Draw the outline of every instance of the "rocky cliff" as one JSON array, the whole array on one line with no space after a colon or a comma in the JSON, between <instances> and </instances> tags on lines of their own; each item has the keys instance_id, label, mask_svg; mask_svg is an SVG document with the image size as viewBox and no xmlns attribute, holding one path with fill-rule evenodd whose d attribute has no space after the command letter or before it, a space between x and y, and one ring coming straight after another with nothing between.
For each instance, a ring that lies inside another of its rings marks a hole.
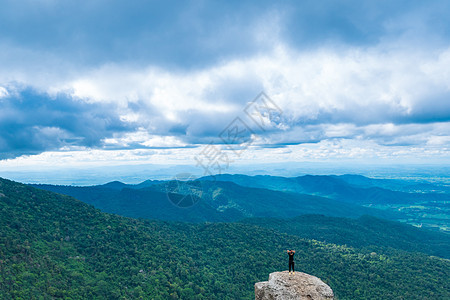
<instances>
[{"instance_id":1,"label":"rocky cliff","mask_svg":"<svg viewBox=\"0 0 450 300\"><path fill-rule=\"evenodd\" d=\"M334 295L332 289L326 284L318 278L301 272L295 272L295 274L291 274L287 271L275 272L269 275L269 281L255 283L255 300L295 300L299 299L326 300L330 300L334 299Z\"/></svg>"}]
</instances>

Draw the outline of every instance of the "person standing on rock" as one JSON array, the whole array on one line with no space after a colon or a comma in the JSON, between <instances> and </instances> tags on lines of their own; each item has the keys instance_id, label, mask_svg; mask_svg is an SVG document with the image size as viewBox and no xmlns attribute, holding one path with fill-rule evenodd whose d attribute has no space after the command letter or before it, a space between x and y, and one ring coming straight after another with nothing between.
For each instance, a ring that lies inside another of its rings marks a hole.
<instances>
[{"instance_id":1,"label":"person standing on rock","mask_svg":"<svg viewBox=\"0 0 450 300\"><path fill-rule=\"evenodd\" d=\"M291 268L292 266L292 270L293 274L295 274L294 265L294 258L295 250L287 250L287 251L289 258L289 274L291 274Z\"/></svg>"}]
</instances>

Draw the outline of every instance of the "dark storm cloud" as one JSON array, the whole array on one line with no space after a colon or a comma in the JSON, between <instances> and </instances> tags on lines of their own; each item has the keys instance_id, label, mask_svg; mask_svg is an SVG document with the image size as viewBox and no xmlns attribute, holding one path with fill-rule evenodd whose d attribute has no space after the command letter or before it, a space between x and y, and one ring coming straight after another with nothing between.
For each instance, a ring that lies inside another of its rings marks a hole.
<instances>
[{"instance_id":1,"label":"dark storm cloud","mask_svg":"<svg viewBox=\"0 0 450 300\"><path fill-rule=\"evenodd\" d=\"M77 63L92 65L96 65L111 61L119 62L146 63L175 68L189 68L199 66L232 56L249 54L261 48L262 44L255 44L252 29L253 21L266 10L263 6L230 1L219 2L187 1L94 1L84 2L81 6L78 1L28 1L25 5L19 1L6 1L0 11L0 39L10 44L39 51L50 52Z\"/></svg>"},{"instance_id":2,"label":"dark storm cloud","mask_svg":"<svg viewBox=\"0 0 450 300\"><path fill-rule=\"evenodd\" d=\"M86 147L93 148L102 146L102 139L109 137L114 133L132 129L129 125L121 121L114 106L95 103L91 104L78 99L73 99L70 95L60 94L53 96L30 89L26 89L0 99L0 158L11 158L26 154L34 154L49 150L57 150L64 146L73 147Z\"/></svg>"},{"instance_id":3,"label":"dark storm cloud","mask_svg":"<svg viewBox=\"0 0 450 300\"><path fill-rule=\"evenodd\" d=\"M305 49L337 43L359 46L378 44L380 40L405 34L413 30L420 39L437 36L447 39L450 35L450 22L446 15L450 5L444 1L437 2L411 1L286 1L274 3L270 1L91 1L81 4L77 1L4 1L0 10L0 41L14 47L53 54L63 60L82 65L100 65L111 61L118 62L144 63L172 68L196 68L220 61L261 53L273 47L274 39L278 36L296 49ZM433 32L429 36L423 32Z\"/></svg>"}]
</instances>

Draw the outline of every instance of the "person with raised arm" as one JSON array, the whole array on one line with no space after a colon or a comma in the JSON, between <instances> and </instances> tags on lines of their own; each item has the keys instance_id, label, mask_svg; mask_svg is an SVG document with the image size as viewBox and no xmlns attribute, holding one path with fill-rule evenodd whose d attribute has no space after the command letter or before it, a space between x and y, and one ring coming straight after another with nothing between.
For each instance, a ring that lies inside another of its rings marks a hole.
<instances>
[{"instance_id":1,"label":"person with raised arm","mask_svg":"<svg viewBox=\"0 0 450 300\"><path fill-rule=\"evenodd\" d=\"M289 274L291 274L291 267L292 269L292 273L295 274L294 265L294 258L295 250L287 250L287 251L289 258Z\"/></svg>"}]
</instances>

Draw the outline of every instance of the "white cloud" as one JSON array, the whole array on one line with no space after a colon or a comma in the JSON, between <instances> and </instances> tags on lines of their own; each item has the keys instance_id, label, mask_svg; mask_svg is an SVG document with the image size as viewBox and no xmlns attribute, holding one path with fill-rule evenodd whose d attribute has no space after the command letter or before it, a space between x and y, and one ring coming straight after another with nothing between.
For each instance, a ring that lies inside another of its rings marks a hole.
<instances>
[{"instance_id":1,"label":"white cloud","mask_svg":"<svg viewBox=\"0 0 450 300\"><path fill-rule=\"evenodd\" d=\"M441 142L413 147L391 146L384 146L372 141L359 141L343 139L327 140L312 144L290 145L283 148L261 148L252 146L238 157L234 152L225 148L221 151L230 157L230 168L243 164L253 164L257 161L267 163L300 162L335 162L356 161L368 163L425 163L440 163L444 165L450 163L450 149L447 136L447 146L443 146ZM0 168L2 172L17 171L30 169L43 170L47 168L57 168L109 166L149 164L170 165L185 165L196 166L195 156L201 155L202 147L197 148L159 149L113 150L104 150L80 149L76 151L49 151L33 156L24 156L14 159L0 161ZM197 165L200 176L204 170ZM222 163L223 171L227 170L226 163Z\"/></svg>"},{"instance_id":2,"label":"white cloud","mask_svg":"<svg viewBox=\"0 0 450 300\"><path fill-rule=\"evenodd\" d=\"M79 69L75 72L68 72L59 77L60 68L50 68L47 76L41 76L42 70L38 68L25 71L10 66L12 77L6 77L4 70L0 72L0 83L12 85L13 77L21 85L34 87L51 95L59 93L69 93L79 101L106 103L119 107L117 113L122 121L136 124L139 129L135 132L117 134L103 141L106 148L131 147L183 147L202 142L208 143L211 137L216 137L234 117L239 116L247 103L263 89L283 111L282 130L269 129L267 133L259 132L261 144L319 143L315 146L288 147L293 152L285 153L266 152L299 160L332 157L387 157L391 155L410 155L411 151L418 155L434 154L444 156L448 155L450 124L450 47L429 49L425 46L421 48L396 47L392 44L381 44L370 47L333 48L329 46L311 51L293 49L277 40L271 51L226 61L200 69L175 71L153 66L134 67L126 64L110 63L97 67ZM415 149L388 151L386 147L398 147L402 145L417 145ZM171 133L171 127L177 125L184 126L184 133ZM9 93L5 88L0 88L0 99ZM259 159L267 155L259 153L255 156ZM341 139L352 141L351 147ZM123 156L133 160L134 154ZM333 140L341 140L336 147ZM74 157L82 158L73 152Z\"/></svg>"},{"instance_id":3,"label":"white cloud","mask_svg":"<svg viewBox=\"0 0 450 300\"><path fill-rule=\"evenodd\" d=\"M7 97L9 94L6 88L0 86L0 98Z\"/></svg>"},{"instance_id":4,"label":"white cloud","mask_svg":"<svg viewBox=\"0 0 450 300\"><path fill-rule=\"evenodd\" d=\"M177 138L172 136L168 136L150 135L146 129L141 128L135 132L131 132L123 134L115 134L114 137L104 139L103 142L106 148L126 148L134 146L135 147L139 146L151 148L178 147L184 147L189 146Z\"/></svg>"},{"instance_id":5,"label":"white cloud","mask_svg":"<svg viewBox=\"0 0 450 300\"><path fill-rule=\"evenodd\" d=\"M241 82L249 83L248 89L256 96L259 87L265 90L281 107L290 121L307 121L320 119L327 115L331 122L372 123L380 123L397 122L401 117L413 123L422 113L421 108L428 106L433 110L431 101L449 101L438 97L448 97L450 93L450 48L441 49L438 53L427 55L425 50L416 50L385 52L382 47L367 49L350 49L343 51L328 49L309 53L301 52L279 46L271 53L244 59L230 61L208 68L187 72L170 72L152 67L134 69L120 65L109 65L81 74L60 86L49 86L47 90L72 90L74 96L90 101L111 101L121 103L124 108L129 103L140 101L154 108L169 120L183 120L186 111L195 111L206 115L236 113L252 98L244 98L230 92ZM442 108L443 103L433 103L437 107Z\"/></svg>"}]
</instances>

